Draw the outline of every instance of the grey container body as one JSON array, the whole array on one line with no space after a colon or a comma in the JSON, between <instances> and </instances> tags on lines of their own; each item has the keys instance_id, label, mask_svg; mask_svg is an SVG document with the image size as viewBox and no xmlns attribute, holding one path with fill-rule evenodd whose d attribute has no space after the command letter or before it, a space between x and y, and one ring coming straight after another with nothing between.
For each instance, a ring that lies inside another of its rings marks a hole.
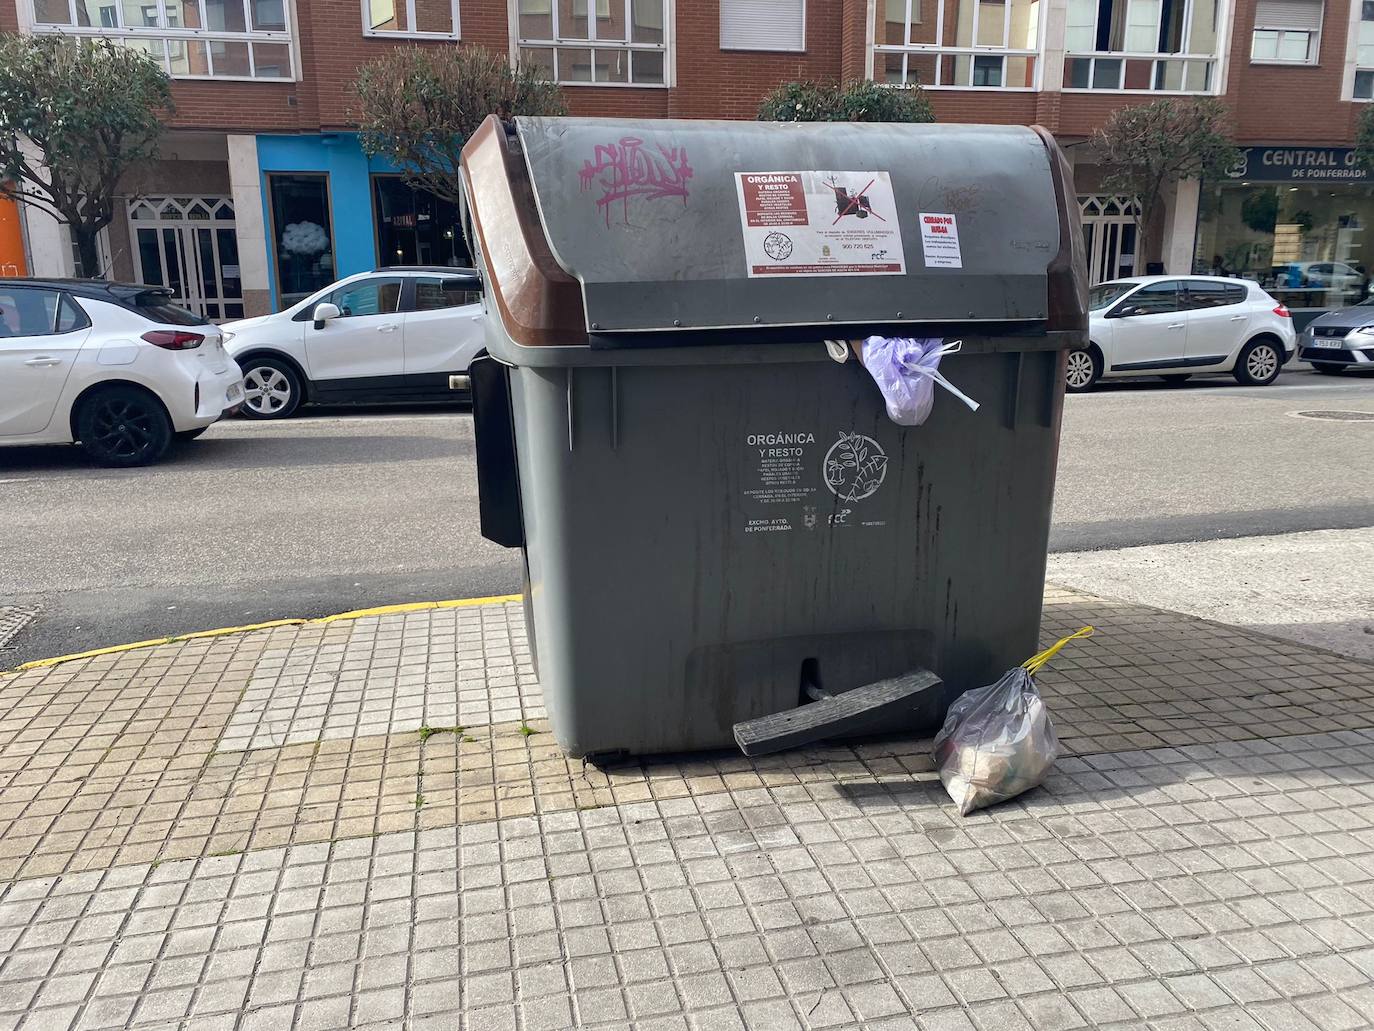
<instances>
[{"instance_id":1,"label":"grey container body","mask_svg":"<svg viewBox=\"0 0 1374 1031\"><path fill-rule=\"evenodd\" d=\"M893 425L869 375L856 360L837 365L815 344L788 361L764 347L758 364L619 364L613 367L516 367L510 373L539 677L556 739L572 756L619 751L646 753L730 746L734 723L801 704L803 665L833 694L921 666L939 673L952 694L987 683L1036 652L1058 430L1059 351L965 354L945 360L950 379L984 405L976 414L945 395L921 428ZM827 485L826 470L849 433L887 462L876 490L837 474L836 490ZM939 706L914 712L902 729L934 726L944 714Z\"/></svg>"},{"instance_id":2,"label":"grey container body","mask_svg":"<svg viewBox=\"0 0 1374 1031\"><path fill-rule=\"evenodd\" d=\"M516 132L490 121L464 151L465 196L488 289L487 350L504 367L497 425L477 417L479 465L501 489L482 492L519 515L486 535L527 549L528 607L541 684L556 740L573 756L730 747L733 724L803 704L806 678L833 695L921 667L943 678L947 697L992 681L1036 652L1062 398L1062 349L1086 339L1081 236L1068 168L1048 134L1023 128L524 119ZM873 205L862 232L895 241L871 252L880 265L836 274L825 263L846 250L844 240L817 250L808 275L774 274L794 250L749 250L760 231L746 188L752 175L799 182L810 206L819 181L854 184L806 217L825 232L852 215L858 197ZM982 406L975 414L938 388L930 419L915 429L893 424L874 380L857 360L832 361L822 341L871 333L964 339L940 370ZM935 726L945 708L937 696L881 731ZM935 238L934 217L959 225L953 261ZM498 441L501 461L483 463L483 441ZM508 469L513 435L519 499Z\"/></svg>"}]
</instances>

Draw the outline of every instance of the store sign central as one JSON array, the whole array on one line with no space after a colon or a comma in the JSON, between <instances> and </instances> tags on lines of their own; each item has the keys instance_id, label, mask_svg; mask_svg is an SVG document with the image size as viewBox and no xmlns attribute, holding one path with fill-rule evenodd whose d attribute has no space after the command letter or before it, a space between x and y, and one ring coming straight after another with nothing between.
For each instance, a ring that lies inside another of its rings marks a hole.
<instances>
[{"instance_id":1,"label":"store sign central","mask_svg":"<svg viewBox=\"0 0 1374 1031\"><path fill-rule=\"evenodd\" d=\"M1276 182L1364 182L1373 179L1369 171L1358 165L1354 148L1270 147L1244 148L1242 161L1227 173L1228 179L1237 180Z\"/></svg>"}]
</instances>

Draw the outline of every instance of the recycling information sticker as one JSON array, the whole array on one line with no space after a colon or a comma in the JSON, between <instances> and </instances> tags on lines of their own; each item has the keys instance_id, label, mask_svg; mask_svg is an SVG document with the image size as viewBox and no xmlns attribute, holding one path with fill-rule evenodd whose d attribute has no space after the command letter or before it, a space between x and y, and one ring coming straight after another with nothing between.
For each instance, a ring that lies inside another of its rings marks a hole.
<instances>
[{"instance_id":1,"label":"recycling information sticker","mask_svg":"<svg viewBox=\"0 0 1374 1031\"><path fill-rule=\"evenodd\" d=\"M800 171L735 173L749 277L788 276L839 276L904 274L905 268L901 234L889 172Z\"/></svg>"}]
</instances>

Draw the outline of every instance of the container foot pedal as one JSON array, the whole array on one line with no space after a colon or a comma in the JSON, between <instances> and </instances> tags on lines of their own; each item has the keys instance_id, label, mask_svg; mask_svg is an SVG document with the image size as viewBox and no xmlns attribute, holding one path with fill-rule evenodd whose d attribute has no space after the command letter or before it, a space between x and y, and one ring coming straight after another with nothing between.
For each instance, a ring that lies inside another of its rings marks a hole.
<instances>
[{"instance_id":1,"label":"container foot pedal","mask_svg":"<svg viewBox=\"0 0 1374 1031\"><path fill-rule=\"evenodd\" d=\"M910 711L918 697L930 692L943 690L941 678L926 670L915 670L900 676L883 680L836 695L829 695L809 685L806 692L815 700L797 707L735 724L734 736L743 753L749 756L763 755L801 746L820 740L859 732L881 722L883 718Z\"/></svg>"}]
</instances>

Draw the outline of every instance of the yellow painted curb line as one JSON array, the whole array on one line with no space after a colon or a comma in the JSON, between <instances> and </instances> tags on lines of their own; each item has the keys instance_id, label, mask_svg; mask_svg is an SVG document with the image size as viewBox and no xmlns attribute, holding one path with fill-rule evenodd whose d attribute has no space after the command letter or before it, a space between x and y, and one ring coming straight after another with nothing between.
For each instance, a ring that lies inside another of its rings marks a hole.
<instances>
[{"instance_id":1,"label":"yellow painted curb line","mask_svg":"<svg viewBox=\"0 0 1374 1031\"><path fill-rule=\"evenodd\" d=\"M350 611L326 616L304 622L329 624L336 621L435 609L444 609L468 607L490 604L505 603L522 600L523 595L509 595L427 602L401 603Z\"/></svg>"},{"instance_id":2,"label":"yellow painted curb line","mask_svg":"<svg viewBox=\"0 0 1374 1031\"><path fill-rule=\"evenodd\" d=\"M438 609L460 608L517 601L522 600L522 595L504 595L475 598L393 604L349 611L311 619L301 618L289 618L252 624L206 630L118 645L55 657L29 661L9 671L0 671L0 675L53 666L68 662L176 642L243 633L278 627L333 623L346 620Z\"/></svg>"}]
</instances>

